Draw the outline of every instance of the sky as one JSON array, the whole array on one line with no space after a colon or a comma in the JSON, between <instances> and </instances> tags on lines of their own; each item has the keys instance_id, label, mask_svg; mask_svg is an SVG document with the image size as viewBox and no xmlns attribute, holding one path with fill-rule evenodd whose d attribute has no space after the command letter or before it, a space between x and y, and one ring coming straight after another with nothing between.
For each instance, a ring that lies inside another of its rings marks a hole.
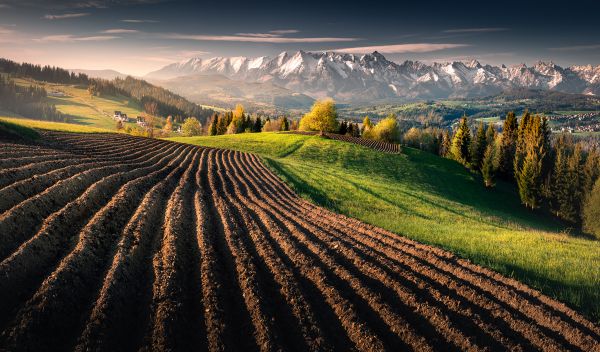
<instances>
[{"instance_id":1,"label":"sky","mask_svg":"<svg viewBox=\"0 0 600 352\"><path fill-rule=\"evenodd\" d=\"M572 1L555 4L549 1L399 1L313 1L254 1L218 0L196 1L158 0L0 0L0 56L17 61L58 66L70 69L109 69L140 76L174 62L193 57L208 58L218 56L274 56L283 51L334 51L362 54L377 50L392 61L420 60L426 63L476 59L492 65L525 63L531 65L540 60L553 61L562 66L600 64L600 1Z\"/></svg>"}]
</instances>

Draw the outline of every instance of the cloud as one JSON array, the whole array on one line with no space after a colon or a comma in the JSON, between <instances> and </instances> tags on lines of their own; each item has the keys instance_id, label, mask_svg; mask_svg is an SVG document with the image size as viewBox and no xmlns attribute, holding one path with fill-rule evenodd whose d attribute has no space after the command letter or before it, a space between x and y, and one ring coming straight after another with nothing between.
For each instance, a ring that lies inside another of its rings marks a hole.
<instances>
[{"instance_id":1,"label":"cloud","mask_svg":"<svg viewBox=\"0 0 600 352\"><path fill-rule=\"evenodd\" d=\"M130 29L108 29L103 31L100 33L113 34L118 34L135 33L139 33L139 31L138 30Z\"/></svg>"},{"instance_id":2,"label":"cloud","mask_svg":"<svg viewBox=\"0 0 600 352\"><path fill-rule=\"evenodd\" d=\"M306 38L298 37L300 38L283 37L279 35L272 34L250 33L239 35L201 35L179 34L167 34L163 35L164 38L169 39L194 40L197 41L220 41L243 42L275 43L310 43L333 42L347 42L359 40L361 38L333 37L316 37Z\"/></svg>"},{"instance_id":3,"label":"cloud","mask_svg":"<svg viewBox=\"0 0 600 352\"><path fill-rule=\"evenodd\" d=\"M51 20L57 20L64 19L77 18L87 16L91 14L87 13L65 13L67 14L57 15L52 15L48 14L43 17L44 19Z\"/></svg>"},{"instance_id":4,"label":"cloud","mask_svg":"<svg viewBox=\"0 0 600 352\"><path fill-rule=\"evenodd\" d=\"M284 34L291 34L298 33L301 31L294 29L282 29L278 30L274 30L270 31L270 33L283 35Z\"/></svg>"},{"instance_id":5,"label":"cloud","mask_svg":"<svg viewBox=\"0 0 600 352\"><path fill-rule=\"evenodd\" d=\"M90 36L78 37L71 35L50 35L52 36L47 36L34 40L40 42L85 42L100 41L104 41L116 39L121 38L116 36Z\"/></svg>"},{"instance_id":6,"label":"cloud","mask_svg":"<svg viewBox=\"0 0 600 352\"><path fill-rule=\"evenodd\" d=\"M488 27L486 28L471 28L453 29L449 29L441 31L444 33L474 33L493 32L506 31L510 29L508 28L496 27Z\"/></svg>"},{"instance_id":7,"label":"cloud","mask_svg":"<svg viewBox=\"0 0 600 352\"><path fill-rule=\"evenodd\" d=\"M549 50L558 51L576 51L591 50L595 50L600 49L600 44L592 44L588 45L579 45L573 46L559 47L549 48Z\"/></svg>"},{"instance_id":8,"label":"cloud","mask_svg":"<svg viewBox=\"0 0 600 352\"><path fill-rule=\"evenodd\" d=\"M375 51L392 54L403 53L420 53L438 51L447 49L460 48L469 46L468 44L432 43L413 43L409 44L397 44L389 45L371 46L337 49L333 49L332 51L345 53L364 54L371 53Z\"/></svg>"},{"instance_id":9,"label":"cloud","mask_svg":"<svg viewBox=\"0 0 600 352\"><path fill-rule=\"evenodd\" d=\"M4 0L4 2L21 7L22 6L47 9L89 9L93 8L98 9L103 9L115 6L142 5L164 2L169 0L81 0L77 1L69 0Z\"/></svg>"},{"instance_id":10,"label":"cloud","mask_svg":"<svg viewBox=\"0 0 600 352\"><path fill-rule=\"evenodd\" d=\"M0 2L0 9L2 8L6 9L8 8L12 8L10 5L6 4L1 4Z\"/></svg>"},{"instance_id":11,"label":"cloud","mask_svg":"<svg viewBox=\"0 0 600 352\"><path fill-rule=\"evenodd\" d=\"M120 21L122 22L131 23L157 23L160 22L156 20L138 19L124 19Z\"/></svg>"}]
</instances>

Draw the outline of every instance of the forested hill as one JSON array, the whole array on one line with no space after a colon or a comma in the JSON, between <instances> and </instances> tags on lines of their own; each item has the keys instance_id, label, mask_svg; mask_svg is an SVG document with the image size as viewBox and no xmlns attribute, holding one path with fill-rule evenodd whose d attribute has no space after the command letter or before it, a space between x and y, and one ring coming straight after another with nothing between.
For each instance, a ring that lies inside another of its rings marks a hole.
<instances>
[{"instance_id":1,"label":"forested hill","mask_svg":"<svg viewBox=\"0 0 600 352\"><path fill-rule=\"evenodd\" d=\"M6 59L0 58L0 72L8 74L13 77L23 77L51 83L70 84L84 86L88 88L91 94L102 95L115 95L119 94L132 99L143 107L147 105L152 106L154 102L157 110L152 112L161 116L172 116L177 122L191 116L198 118L203 124L215 112L211 109L207 109L189 101L184 98L165 89L151 84L145 81L131 77L123 79L118 78L111 81L89 77L81 73L74 73L59 67L43 66L26 63L19 63Z\"/></svg>"}]
</instances>

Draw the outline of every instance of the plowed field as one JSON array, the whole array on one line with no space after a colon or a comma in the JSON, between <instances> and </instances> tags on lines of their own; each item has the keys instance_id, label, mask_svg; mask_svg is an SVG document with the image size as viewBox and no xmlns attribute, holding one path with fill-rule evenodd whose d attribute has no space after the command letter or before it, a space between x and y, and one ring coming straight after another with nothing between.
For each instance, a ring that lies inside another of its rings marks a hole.
<instances>
[{"instance_id":1,"label":"plowed field","mask_svg":"<svg viewBox=\"0 0 600 352\"><path fill-rule=\"evenodd\" d=\"M458 258L448 252L419 243L308 203L295 194L251 154L113 134L78 134L43 132L39 145L0 142L0 350L54 350L105 351L128 350L263 350L362 351L405 350L553 350L600 351L600 328L567 307L515 281Z\"/></svg>"}]
</instances>

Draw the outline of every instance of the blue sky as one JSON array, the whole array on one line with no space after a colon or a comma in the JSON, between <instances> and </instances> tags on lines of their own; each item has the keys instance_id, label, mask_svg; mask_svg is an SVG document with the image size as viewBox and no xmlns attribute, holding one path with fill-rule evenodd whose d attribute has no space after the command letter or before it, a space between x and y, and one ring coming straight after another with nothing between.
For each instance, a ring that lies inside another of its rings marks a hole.
<instances>
[{"instance_id":1,"label":"blue sky","mask_svg":"<svg viewBox=\"0 0 600 352\"><path fill-rule=\"evenodd\" d=\"M172 62L192 57L275 55L282 51L334 50L359 54L378 50L389 59L399 62L406 60L439 61L478 59L483 63L498 64L533 63L538 60L552 60L561 65L584 64L600 65L600 25L596 15L600 12L600 5L593 1L572 1L561 4L530 1L442 1L360 1L245 1L93 0L66 1L60 0L0 0L0 56L22 61L62 66L68 68L114 69L127 73L141 75Z\"/></svg>"}]
</instances>

